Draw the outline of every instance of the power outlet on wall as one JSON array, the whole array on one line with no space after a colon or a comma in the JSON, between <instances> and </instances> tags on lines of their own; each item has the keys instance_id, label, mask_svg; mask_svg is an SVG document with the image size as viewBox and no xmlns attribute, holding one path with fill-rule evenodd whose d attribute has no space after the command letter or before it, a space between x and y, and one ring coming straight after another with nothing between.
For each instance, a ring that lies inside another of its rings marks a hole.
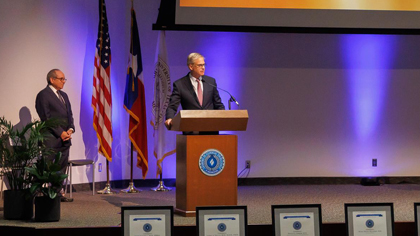
<instances>
[{"instance_id":1,"label":"power outlet on wall","mask_svg":"<svg viewBox=\"0 0 420 236\"><path fill-rule=\"evenodd\" d=\"M372 159L372 167L377 167L377 159Z\"/></svg>"},{"instance_id":2,"label":"power outlet on wall","mask_svg":"<svg viewBox=\"0 0 420 236\"><path fill-rule=\"evenodd\" d=\"M250 169L251 163L251 161L250 160L246 160L245 167L246 169Z\"/></svg>"}]
</instances>

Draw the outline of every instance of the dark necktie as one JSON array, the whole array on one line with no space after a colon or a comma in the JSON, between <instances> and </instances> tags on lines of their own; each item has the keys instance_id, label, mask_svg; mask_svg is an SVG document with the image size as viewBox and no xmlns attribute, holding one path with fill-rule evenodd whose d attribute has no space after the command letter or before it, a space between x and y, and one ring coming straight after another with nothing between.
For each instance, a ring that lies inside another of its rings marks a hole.
<instances>
[{"instance_id":1,"label":"dark necktie","mask_svg":"<svg viewBox=\"0 0 420 236\"><path fill-rule=\"evenodd\" d=\"M202 106L203 100L203 94L201 86L200 81L199 79L196 79L197 83L197 94L200 105Z\"/></svg>"},{"instance_id":2,"label":"dark necktie","mask_svg":"<svg viewBox=\"0 0 420 236\"><path fill-rule=\"evenodd\" d=\"M65 103L64 98L62 96L58 90L57 89L57 93L60 100L64 105Z\"/></svg>"}]
</instances>

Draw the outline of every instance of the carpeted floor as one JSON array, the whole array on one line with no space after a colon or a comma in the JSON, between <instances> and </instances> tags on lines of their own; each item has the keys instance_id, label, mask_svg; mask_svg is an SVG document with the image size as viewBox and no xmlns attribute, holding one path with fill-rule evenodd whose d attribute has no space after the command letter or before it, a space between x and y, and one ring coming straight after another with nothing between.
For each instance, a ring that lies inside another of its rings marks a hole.
<instances>
[{"instance_id":1,"label":"carpeted floor","mask_svg":"<svg viewBox=\"0 0 420 236\"><path fill-rule=\"evenodd\" d=\"M238 205L246 205L248 209L248 224L252 225L261 224L271 224L271 205L292 204L322 204L322 223L341 223L345 222L344 211L344 203L394 202L394 217L396 222L414 222L414 202L420 202L420 185L414 184L389 184L380 186L342 185L287 185L265 186L238 186ZM4 220L2 211L0 209L0 225L42 228L49 228L118 226L120 222L120 207L133 205L144 206L150 206L175 205L175 188L169 192L154 192L145 187L142 192L133 194L118 194L106 195L96 194L92 196L92 191L73 192L74 202L61 204L61 218L60 222L44 223ZM186 225L195 225L195 218L175 215L174 220L175 226ZM0 207L4 204L0 201Z\"/></svg>"}]
</instances>

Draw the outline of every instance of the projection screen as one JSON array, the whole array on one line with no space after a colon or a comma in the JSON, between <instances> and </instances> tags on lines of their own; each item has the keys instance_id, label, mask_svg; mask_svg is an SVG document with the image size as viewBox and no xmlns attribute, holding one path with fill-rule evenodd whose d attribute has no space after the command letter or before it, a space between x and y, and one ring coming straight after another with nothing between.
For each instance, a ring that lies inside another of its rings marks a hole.
<instances>
[{"instance_id":1,"label":"projection screen","mask_svg":"<svg viewBox=\"0 0 420 236\"><path fill-rule=\"evenodd\" d=\"M410 31L417 34L420 29L420 0L414 0L298 0L245 0L241 1L233 0L213 0L209 1L195 0L177 0L174 4L175 9L173 26L188 30L188 25L193 30L225 29L230 26L229 31L234 27L241 27L236 31L241 31L247 27L272 29L279 28L334 29L348 29L359 30L370 29L398 31ZM171 2L171 0L161 0L166 3ZM201 25L204 29L196 27Z\"/></svg>"}]
</instances>

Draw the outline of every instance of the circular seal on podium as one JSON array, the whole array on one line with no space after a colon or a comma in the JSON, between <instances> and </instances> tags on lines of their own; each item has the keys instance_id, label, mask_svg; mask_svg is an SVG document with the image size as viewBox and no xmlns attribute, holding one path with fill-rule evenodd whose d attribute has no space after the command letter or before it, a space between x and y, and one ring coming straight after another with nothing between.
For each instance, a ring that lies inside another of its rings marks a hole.
<instances>
[{"instance_id":1,"label":"circular seal on podium","mask_svg":"<svg viewBox=\"0 0 420 236\"><path fill-rule=\"evenodd\" d=\"M199 159L199 167L203 174L204 174L208 176L215 176L221 173L223 170L225 166L225 159L223 155L219 150L215 149L208 149L202 153Z\"/></svg>"}]
</instances>

